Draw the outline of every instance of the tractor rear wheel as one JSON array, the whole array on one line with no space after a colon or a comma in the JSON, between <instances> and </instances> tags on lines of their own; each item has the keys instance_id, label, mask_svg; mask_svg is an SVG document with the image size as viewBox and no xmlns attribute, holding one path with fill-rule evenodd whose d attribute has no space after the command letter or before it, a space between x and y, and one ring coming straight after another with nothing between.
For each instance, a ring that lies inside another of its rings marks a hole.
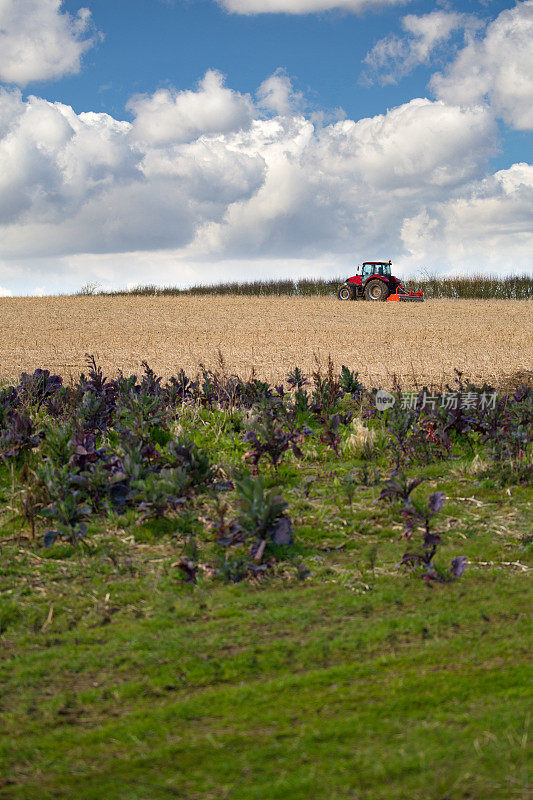
<instances>
[{"instance_id":1,"label":"tractor rear wheel","mask_svg":"<svg viewBox=\"0 0 533 800\"><path fill-rule=\"evenodd\" d=\"M388 294L388 287L384 282L378 279L376 279L368 282L365 288L365 299L373 301L386 301Z\"/></svg>"},{"instance_id":2,"label":"tractor rear wheel","mask_svg":"<svg viewBox=\"0 0 533 800\"><path fill-rule=\"evenodd\" d=\"M340 300L347 301L354 299L354 291L352 286L348 284L343 284L338 291L338 296Z\"/></svg>"}]
</instances>

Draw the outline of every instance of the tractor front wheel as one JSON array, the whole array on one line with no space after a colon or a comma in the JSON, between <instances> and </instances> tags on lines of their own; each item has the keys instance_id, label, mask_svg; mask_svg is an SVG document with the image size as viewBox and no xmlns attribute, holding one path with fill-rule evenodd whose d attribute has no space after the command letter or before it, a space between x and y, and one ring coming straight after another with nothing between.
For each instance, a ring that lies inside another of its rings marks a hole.
<instances>
[{"instance_id":1,"label":"tractor front wheel","mask_svg":"<svg viewBox=\"0 0 533 800\"><path fill-rule=\"evenodd\" d=\"M386 301L388 294L388 287L383 281L376 279L368 282L365 288L365 296L366 300L377 301Z\"/></svg>"},{"instance_id":2,"label":"tractor front wheel","mask_svg":"<svg viewBox=\"0 0 533 800\"><path fill-rule=\"evenodd\" d=\"M340 300L347 301L354 299L354 292L352 286L348 284L343 284L338 291L338 296Z\"/></svg>"}]
</instances>

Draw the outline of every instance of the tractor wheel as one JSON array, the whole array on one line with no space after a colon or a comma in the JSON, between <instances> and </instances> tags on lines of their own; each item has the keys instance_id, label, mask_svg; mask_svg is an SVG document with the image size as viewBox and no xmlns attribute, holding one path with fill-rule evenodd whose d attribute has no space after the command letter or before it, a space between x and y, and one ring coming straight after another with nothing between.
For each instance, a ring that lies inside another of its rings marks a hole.
<instances>
[{"instance_id":1,"label":"tractor wheel","mask_svg":"<svg viewBox=\"0 0 533 800\"><path fill-rule=\"evenodd\" d=\"M388 294L388 287L384 282L378 279L376 279L368 282L365 288L365 299L373 301L386 301Z\"/></svg>"},{"instance_id":2,"label":"tractor wheel","mask_svg":"<svg viewBox=\"0 0 533 800\"><path fill-rule=\"evenodd\" d=\"M338 297L340 300L347 301L354 299L354 291L352 286L348 284L343 284L338 291Z\"/></svg>"}]
</instances>

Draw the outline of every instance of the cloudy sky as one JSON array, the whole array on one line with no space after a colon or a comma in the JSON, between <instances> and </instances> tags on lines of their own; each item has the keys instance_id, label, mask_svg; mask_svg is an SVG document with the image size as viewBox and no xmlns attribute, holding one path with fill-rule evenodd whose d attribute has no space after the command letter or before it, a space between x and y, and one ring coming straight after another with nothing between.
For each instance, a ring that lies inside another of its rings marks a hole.
<instances>
[{"instance_id":1,"label":"cloudy sky","mask_svg":"<svg viewBox=\"0 0 533 800\"><path fill-rule=\"evenodd\" d=\"M59 0L0 0L0 294L37 294L74 291L91 281L105 288L150 283L180 285L210 281L282 276L345 276L363 259L392 258L400 274L455 272L530 272L533 256L533 0L513 4L494 0L217 0Z\"/></svg>"}]
</instances>

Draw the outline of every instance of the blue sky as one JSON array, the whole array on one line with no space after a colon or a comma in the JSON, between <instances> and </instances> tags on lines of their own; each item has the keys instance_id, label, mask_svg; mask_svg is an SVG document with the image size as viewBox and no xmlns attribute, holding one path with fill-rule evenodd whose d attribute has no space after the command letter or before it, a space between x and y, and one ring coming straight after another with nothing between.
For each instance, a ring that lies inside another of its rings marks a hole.
<instances>
[{"instance_id":1,"label":"blue sky","mask_svg":"<svg viewBox=\"0 0 533 800\"><path fill-rule=\"evenodd\" d=\"M110 2L96 0L90 4L94 19L106 37L86 59L86 67L79 75L56 82L30 84L26 90L71 103L79 112L88 108L121 115L132 92L152 92L160 86L192 87L208 68L217 69L227 76L228 85L242 92L254 92L258 85L278 68L284 68L292 77L297 88L305 92L311 104L323 109L342 107L350 117L371 115L425 92L428 70L420 69L399 86L379 90L359 85L363 57L382 35L397 30L400 18L407 12L405 5L357 15L336 11L307 15L263 14L251 16L232 14L210 1L166 3L158 0ZM408 10L423 13L432 9L431 3L417 3ZM66 2L63 7L74 13L80 5L75 2Z\"/></svg>"},{"instance_id":2,"label":"blue sky","mask_svg":"<svg viewBox=\"0 0 533 800\"><path fill-rule=\"evenodd\" d=\"M179 284L265 275L343 275L351 264L370 257L392 257L401 272L530 271L533 189L533 2L391 2L352 0L143 0L0 0L0 175L0 290L4 294L70 291L89 281L108 287L150 282Z\"/></svg>"},{"instance_id":3,"label":"blue sky","mask_svg":"<svg viewBox=\"0 0 533 800\"><path fill-rule=\"evenodd\" d=\"M364 57L383 36L401 32L401 18L407 14L425 15L440 7L475 15L488 21L513 4L502 2L460 2L456 3L408 2L355 15L341 10L301 15L277 14L240 15L228 12L211 0L95 0L88 5L103 39L86 57L84 69L77 75L57 81L30 83L25 91L70 104L78 111L103 111L119 118L132 118L124 108L133 93L150 93L160 87L192 88L207 69L217 69L226 76L228 85L241 92L253 93L263 80L281 67L290 75L296 89L304 93L310 111L334 112L340 108L352 119L375 115L418 96L428 95L427 84L436 65L444 65L459 37L452 37L443 53L438 53L432 64L421 64L395 85L382 86L364 81ZM532 155L533 135L522 132L512 136L501 126L506 148L497 157L498 166L505 166ZM62 7L74 15L82 4L70 0Z\"/></svg>"}]
</instances>

